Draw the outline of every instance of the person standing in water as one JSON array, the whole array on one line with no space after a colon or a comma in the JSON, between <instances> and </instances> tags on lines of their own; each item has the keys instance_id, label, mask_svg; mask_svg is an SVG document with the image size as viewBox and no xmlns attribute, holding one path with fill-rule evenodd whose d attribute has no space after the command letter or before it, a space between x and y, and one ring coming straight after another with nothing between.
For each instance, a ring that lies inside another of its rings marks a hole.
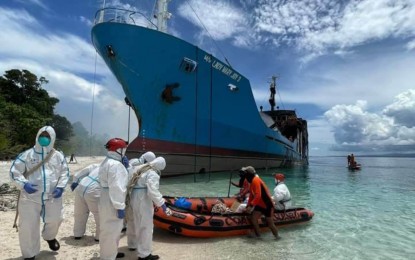
<instances>
[{"instance_id":1,"label":"person standing in water","mask_svg":"<svg viewBox=\"0 0 415 260\"><path fill-rule=\"evenodd\" d=\"M274 175L275 186L274 191L272 198L275 204L275 209L278 210L285 210L291 207L291 195L289 190L287 186L284 181L285 181L285 175L281 173L278 173Z\"/></svg>"},{"instance_id":2,"label":"person standing in water","mask_svg":"<svg viewBox=\"0 0 415 260\"><path fill-rule=\"evenodd\" d=\"M273 220L274 206L273 202L267 187L261 179L256 173L255 169L251 166L241 168L245 173L246 178L250 184L250 191L246 211L251 214L251 221L254 228L255 235L260 238L260 230L258 220L264 214L267 223L275 238L279 238L278 231L275 225Z\"/></svg>"}]
</instances>

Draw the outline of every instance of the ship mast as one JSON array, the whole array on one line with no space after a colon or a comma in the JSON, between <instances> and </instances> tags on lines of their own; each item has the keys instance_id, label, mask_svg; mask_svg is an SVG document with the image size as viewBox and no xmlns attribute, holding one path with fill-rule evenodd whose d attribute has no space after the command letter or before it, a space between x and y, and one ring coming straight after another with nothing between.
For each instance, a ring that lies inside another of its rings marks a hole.
<instances>
[{"instance_id":1,"label":"ship mast","mask_svg":"<svg viewBox=\"0 0 415 260\"><path fill-rule=\"evenodd\" d=\"M158 31L162 31L161 32L167 33L167 20L171 18L171 13L168 12L168 2L171 0L158 0L157 3L157 16L156 14L157 19L157 23Z\"/></svg>"},{"instance_id":2,"label":"ship mast","mask_svg":"<svg viewBox=\"0 0 415 260\"><path fill-rule=\"evenodd\" d=\"M277 77L276 76L272 76L272 80L270 86L270 95L269 102L271 107L271 111L274 111L274 108L276 104L275 102L276 86L276 81Z\"/></svg>"}]
</instances>

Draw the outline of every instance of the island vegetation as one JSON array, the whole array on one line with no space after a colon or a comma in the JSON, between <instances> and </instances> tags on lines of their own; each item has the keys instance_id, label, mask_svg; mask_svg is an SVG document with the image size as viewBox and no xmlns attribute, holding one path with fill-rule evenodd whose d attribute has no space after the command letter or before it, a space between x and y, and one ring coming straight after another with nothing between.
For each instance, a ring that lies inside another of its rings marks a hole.
<instances>
[{"instance_id":1,"label":"island vegetation","mask_svg":"<svg viewBox=\"0 0 415 260\"><path fill-rule=\"evenodd\" d=\"M80 122L71 123L66 117L55 113L56 106L59 102L58 98L50 96L48 92L42 87L50 82L43 76L39 77L28 70L11 69L5 72L0 78L0 159L5 160L14 158L21 152L28 148L33 147L38 129L45 125L49 125L53 126L56 132L56 138L55 147L62 151L67 155L75 154L81 156L102 155L106 153L103 145L108 138L107 135L91 135Z\"/></svg>"}]
</instances>

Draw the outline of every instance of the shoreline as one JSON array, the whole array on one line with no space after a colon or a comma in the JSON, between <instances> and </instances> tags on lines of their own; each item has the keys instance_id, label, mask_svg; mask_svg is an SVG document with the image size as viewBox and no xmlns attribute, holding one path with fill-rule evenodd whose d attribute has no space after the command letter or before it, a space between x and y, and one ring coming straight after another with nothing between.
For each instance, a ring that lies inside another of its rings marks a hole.
<instances>
[{"instance_id":1,"label":"shoreline","mask_svg":"<svg viewBox=\"0 0 415 260\"><path fill-rule=\"evenodd\" d=\"M246 253L241 253L250 247L249 246L242 250L238 249L242 240L242 244L246 240L247 244L254 246L257 241L245 237L213 238L195 238L180 236L164 230L154 228L153 239L153 254L159 255L161 259L230 259L248 259ZM61 245L60 251L54 252L50 250L47 243L41 238L41 250L35 259L49 260L66 259L78 260L91 259L95 260L99 259L99 243L94 241L95 223L91 213L87 223L85 236L80 240L75 240L73 236L74 214L74 193L69 189L70 183L69 182L63 195L64 213L64 220L60 227L57 238ZM18 237L18 233L13 226L15 215L15 209L9 209L5 211L0 211L0 223L3 223L0 233L0 238L8 238L0 240L0 245L1 259L15 260L22 259ZM71 177L77 171L93 163L100 163L105 157L77 157L77 163L68 164ZM125 253L124 259L137 259L137 251L128 251L127 240L125 233L120 233L119 252ZM9 172L12 162L5 162L3 160L0 164L0 185L7 183L11 184L9 177ZM225 250L217 248L218 244L224 245L225 239L227 244L234 248L231 250ZM260 259L251 256L249 259ZM236 250L240 250L239 254Z\"/></svg>"}]
</instances>

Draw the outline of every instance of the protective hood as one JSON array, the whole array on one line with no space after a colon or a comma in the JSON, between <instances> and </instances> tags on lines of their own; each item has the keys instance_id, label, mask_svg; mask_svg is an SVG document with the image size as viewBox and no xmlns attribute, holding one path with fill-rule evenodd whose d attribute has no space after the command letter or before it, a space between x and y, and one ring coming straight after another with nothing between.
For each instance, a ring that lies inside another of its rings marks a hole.
<instances>
[{"instance_id":1,"label":"protective hood","mask_svg":"<svg viewBox=\"0 0 415 260\"><path fill-rule=\"evenodd\" d=\"M256 175L256 171L254 167L250 166L245 166L247 167L242 167L240 171L240 172L244 172L245 173L244 175L248 182L251 183L253 179Z\"/></svg>"},{"instance_id":2,"label":"protective hood","mask_svg":"<svg viewBox=\"0 0 415 260\"><path fill-rule=\"evenodd\" d=\"M134 158L129 160L129 164L132 166L137 166L143 164L141 163L139 158Z\"/></svg>"},{"instance_id":3,"label":"protective hood","mask_svg":"<svg viewBox=\"0 0 415 260\"><path fill-rule=\"evenodd\" d=\"M107 157L108 157L121 162L122 156L119 152L113 151L108 151L107 153Z\"/></svg>"},{"instance_id":4,"label":"protective hood","mask_svg":"<svg viewBox=\"0 0 415 260\"><path fill-rule=\"evenodd\" d=\"M156 157L154 153L150 151L145 153L140 157L140 161L141 160L143 164L146 163L152 162Z\"/></svg>"},{"instance_id":5,"label":"protective hood","mask_svg":"<svg viewBox=\"0 0 415 260\"><path fill-rule=\"evenodd\" d=\"M144 153L140 158L134 158L129 161L130 165L134 167L137 166L142 165L146 163L148 163L154 160L156 157L154 153L149 151L149 152Z\"/></svg>"},{"instance_id":6,"label":"protective hood","mask_svg":"<svg viewBox=\"0 0 415 260\"><path fill-rule=\"evenodd\" d=\"M154 169L159 170L157 171L161 171L165 169L166 165L165 159L162 157L158 157L156 158L152 161L150 162L150 166Z\"/></svg>"},{"instance_id":7,"label":"protective hood","mask_svg":"<svg viewBox=\"0 0 415 260\"><path fill-rule=\"evenodd\" d=\"M48 153L53 149L54 145L56 138L56 134L54 129L50 126L45 126L40 129L39 130L36 136L35 143L35 151L37 152L41 152L43 147ZM51 140L49 145L47 146L42 147L38 141L40 134L46 131L49 135Z\"/></svg>"}]
</instances>

